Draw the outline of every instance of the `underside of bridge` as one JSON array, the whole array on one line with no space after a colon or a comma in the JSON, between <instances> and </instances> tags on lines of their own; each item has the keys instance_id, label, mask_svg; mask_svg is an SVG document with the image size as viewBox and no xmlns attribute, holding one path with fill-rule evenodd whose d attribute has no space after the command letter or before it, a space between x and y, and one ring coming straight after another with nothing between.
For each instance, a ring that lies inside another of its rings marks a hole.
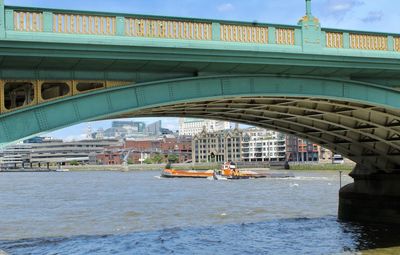
<instances>
[{"instance_id":1,"label":"underside of bridge","mask_svg":"<svg viewBox=\"0 0 400 255\"><path fill-rule=\"evenodd\" d=\"M34 81L14 82L3 82L2 91L3 104L1 108L4 112L0 116L0 123L4 127L0 132L0 142L11 142L22 138L84 121L108 118L159 116L193 117L228 120L276 130L304 138L345 156L359 164L354 174L391 173L400 171L400 117L399 102L396 97L400 92L394 89L381 87L374 84L329 78L301 76L249 75L228 75L164 80L146 83L75 82L45 81L38 83ZM22 83L32 89L21 89L21 100L17 91L11 90L6 93L8 87L16 86L20 88ZM57 96L53 99L48 99L53 95Z\"/></svg>"},{"instance_id":2,"label":"underside of bridge","mask_svg":"<svg viewBox=\"0 0 400 255\"><path fill-rule=\"evenodd\" d=\"M168 105L139 110L117 116L120 117L144 117L157 116L180 117L194 117L233 121L279 131L288 134L292 134L314 142L350 158L358 164L360 174L364 174L376 172L393 172L400 169L399 159L400 155L400 111L393 110L371 105L328 99L304 97L235 97Z\"/></svg>"}]
</instances>

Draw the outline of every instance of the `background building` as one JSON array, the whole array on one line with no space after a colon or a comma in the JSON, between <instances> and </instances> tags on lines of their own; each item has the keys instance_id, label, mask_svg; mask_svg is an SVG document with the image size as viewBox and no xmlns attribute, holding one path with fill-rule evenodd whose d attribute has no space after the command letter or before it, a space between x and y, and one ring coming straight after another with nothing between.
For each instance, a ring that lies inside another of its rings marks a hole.
<instances>
[{"instance_id":1,"label":"background building","mask_svg":"<svg viewBox=\"0 0 400 255\"><path fill-rule=\"evenodd\" d=\"M203 162L219 162L221 163L229 160L236 161L242 161L241 155L242 147L242 143L243 133L239 129L229 130L225 130L213 132L207 132L205 128L203 131L195 135L192 140L192 161L196 163Z\"/></svg>"},{"instance_id":2,"label":"background building","mask_svg":"<svg viewBox=\"0 0 400 255\"><path fill-rule=\"evenodd\" d=\"M125 121L113 121L110 128L105 129L100 128L95 132L90 132L89 138L93 139L105 139L103 138L111 139L115 139L138 138L144 138L150 136L160 136L163 132L162 125L162 121L160 120L146 126L145 122ZM169 132L169 130L164 130L164 132Z\"/></svg>"},{"instance_id":3,"label":"background building","mask_svg":"<svg viewBox=\"0 0 400 255\"><path fill-rule=\"evenodd\" d=\"M179 135L182 136L188 135L193 136L202 132L204 127L208 132L214 132L222 130L230 129L231 128L231 124L230 122L214 120L197 119L193 118L181 118L179 121Z\"/></svg>"},{"instance_id":4,"label":"background building","mask_svg":"<svg viewBox=\"0 0 400 255\"><path fill-rule=\"evenodd\" d=\"M18 143L20 144L16 144L8 146L4 149L0 151L0 168L4 169L5 168L13 168L22 167L26 165L26 164L30 165L30 160L31 148L32 148L31 144L25 143ZM35 140L33 138L32 140L33 142ZM35 141L37 141L40 139L36 139Z\"/></svg>"},{"instance_id":5,"label":"background building","mask_svg":"<svg viewBox=\"0 0 400 255\"><path fill-rule=\"evenodd\" d=\"M319 155L320 153L320 146L318 145L303 139L301 139L295 136L291 135L287 135L286 138L287 157L288 161L297 162L318 162L320 157Z\"/></svg>"},{"instance_id":6,"label":"background building","mask_svg":"<svg viewBox=\"0 0 400 255\"><path fill-rule=\"evenodd\" d=\"M192 160L191 140L192 141L191 137L176 137L172 135L161 137L153 137L133 139L127 139L122 147L107 148L102 153L97 155L97 159L98 163L103 165L122 164L124 158L127 158L128 163L135 163L133 164L141 163L147 159L159 158L161 164L161 162L165 163L169 161L172 161L176 163L183 163Z\"/></svg>"},{"instance_id":7,"label":"background building","mask_svg":"<svg viewBox=\"0 0 400 255\"><path fill-rule=\"evenodd\" d=\"M132 137L144 135L146 125L144 122L126 121L113 121L112 124L111 128L106 129L104 132L104 137L109 138L121 139L122 138Z\"/></svg>"},{"instance_id":8,"label":"background building","mask_svg":"<svg viewBox=\"0 0 400 255\"><path fill-rule=\"evenodd\" d=\"M107 148L114 146L122 146L118 140L86 140L70 142L63 142L62 140L45 138L43 139L28 140L31 141L40 141L42 142L15 144L7 147L0 152L0 163L2 168L16 168L49 165L64 165L69 164L72 162L76 162L80 164L96 164L96 155L102 153Z\"/></svg>"},{"instance_id":9,"label":"background building","mask_svg":"<svg viewBox=\"0 0 400 255\"><path fill-rule=\"evenodd\" d=\"M242 154L242 159L247 162L256 161L281 162L284 162L286 158L286 142L285 135L278 132L259 128L252 127L254 128L243 129Z\"/></svg>"},{"instance_id":10,"label":"background building","mask_svg":"<svg viewBox=\"0 0 400 255\"><path fill-rule=\"evenodd\" d=\"M149 124L146 128L146 134L150 136L158 136L162 134L162 121L160 120L155 122L151 124Z\"/></svg>"}]
</instances>

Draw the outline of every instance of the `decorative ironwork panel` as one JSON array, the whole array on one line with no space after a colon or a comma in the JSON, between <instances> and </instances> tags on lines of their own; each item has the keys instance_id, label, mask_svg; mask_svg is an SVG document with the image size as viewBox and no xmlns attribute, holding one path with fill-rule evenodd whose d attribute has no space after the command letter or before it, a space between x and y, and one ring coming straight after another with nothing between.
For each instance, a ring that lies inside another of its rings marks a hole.
<instances>
[{"instance_id":1,"label":"decorative ironwork panel","mask_svg":"<svg viewBox=\"0 0 400 255\"><path fill-rule=\"evenodd\" d=\"M43 14L39 12L18 11L14 11L14 28L16 31L33 32L39 32L43 31Z\"/></svg>"},{"instance_id":2,"label":"decorative ironwork panel","mask_svg":"<svg viewBox=\"0 0 400 255\"><path fill-rule=\"evenodd\" d=\"M176 39L199 40L212 40L212 23L192 22L188 21L166 20L145 19L133 18L125 18L125 34L129 36L138 37L144 37L163 38Z\"/></svg>"},{"instance_id":3,"label":"decorative ironwork panel","mask_svg":"<svg viewBox=\"0 0 400 255\"><path fill-rule=\"evenodd\" d=\"M227 25L223 24L221 27L221 41L236 42L252 43L267 44L268 42L268 27L252 26L231 25Z\"/></svg>"},{"instance_id":4,"label":"decorative ironwork panel","mask_svg":"<svg viewBox=\"0 0 400 255\"><path fill-rule=\"evenodd\" d=\"M295 43L295 31L294 29L286 28L277 28L276 31L276 43L279 44L290 45L294 45Z\"/></svg>"},{"instance_id":5,"label":"decorative ironwork panel","mask_svg":"<svg viewBox=\"0 0 400 255\"><path fill-rule=\"evenodd\" d=\"M350 34L350 47L354 49L369 50L384 50L384 51L388 50L388 40L387 36L376 35L356 34Z\"/></svg>"},{"instance_id":6,"label":"decorative ironwork panel","mask_svg":"<svg viewBox=\"0 0 400 255\"><path fill-rule=\"evenodd\" d=\"M66 14L53 14L53 31L57 33L85 34L104 35L115 35L116 29L116 17L98 16L88 15Z\"/></svg>"},{"instance_id":7,"label":"decorative ironwork panel","mask_svg":"<svg viewBox=\"0 0 400 255\"><path fill-rule=\"evenodd\" d=\"M326 32L326 47L331 48L343 48L343 33L333 32Z\"/></svg>"},{"instance_id":8,"label":"decorative ironwork panel","mask_svg":"<svg viewBox=\"0 0 400 255\"><path fill-rule=\"evenodd\" d=\"M400 51L400 37L395 37L394 40L394 50L396 51Z\"/></svg>"}]
</instances>

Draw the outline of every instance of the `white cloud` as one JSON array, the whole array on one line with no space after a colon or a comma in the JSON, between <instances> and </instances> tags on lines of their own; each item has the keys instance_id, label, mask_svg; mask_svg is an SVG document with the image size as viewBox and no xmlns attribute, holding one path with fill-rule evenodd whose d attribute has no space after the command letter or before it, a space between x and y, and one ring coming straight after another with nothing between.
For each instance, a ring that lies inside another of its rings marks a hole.
<instances>
[{"instance_id":1,"label":"white cloud","mask_svg":"<svg viewBox=\"0 0 400 255\"><path fill-rule=\"evenodd\" d=\"M233 4L231 3L226 3L219 5L217 8L218 11L223 12L227 12L231 11L235 9Z\"/></svg>"},{"instance_id":2,"label":"white cloud","mask_svg":"<svg viewBox=\"0 0 400 255\"><path fill-rule=\"evenodd\" d=\"M364 4L362 1L354 0L333 0L335 1L329 0L327 3L328 9L332 12L336 12L334 13L341 12L347 12L351 10L355 7Z\"/></svg>"},{"instance_id":3,"label":"white cloud","mask_svg":"<svg viewBox=\"0 0 400 255\"><path fill-rule=\"evenodd\" d=\"M383 12L381 11L371 11L367 14L368 15L361 20L366 23L371 23L379 21L381 21L383 17Z\"/></svg>"},{"instance_id":4,"label":"white cloud","mask_svg":"<svg viewBox=\"0 0 400 255\"><path fill-rule=\"evenodd\" d=\"M347 14L352 11L357 7L364 5L364 2L359 0L326 0L325 4L323 5L325 10L323 11L329 16L333 16L337 20L343 20L343 19L346 15Z\"/></svg>"},{"instance_id":5,"label":"white cloud","mask_svg":"<svg viewBox=\"0 0 400 255\"><path fill-rule=\"evenodd\" d=\"M86 134L79 134L75 135L70 135L62 139L65 141L69 142L74 141L78 141L82 140L87 139L87 138Z\"/></svg>"}]
</instances>

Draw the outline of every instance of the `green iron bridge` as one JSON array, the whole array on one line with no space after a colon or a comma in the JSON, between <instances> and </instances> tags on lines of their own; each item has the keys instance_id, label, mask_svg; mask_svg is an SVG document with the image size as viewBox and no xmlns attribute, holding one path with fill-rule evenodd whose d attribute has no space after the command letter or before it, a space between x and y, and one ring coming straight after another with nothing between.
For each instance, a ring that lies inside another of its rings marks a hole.
<instances>
[{"instance_id":1,"label":"green iron bridge","mask_svg":"<svg viewBox=\"0 0 400 255\"><path fill-rule=\"evenodd\" d=\"M319 21L311 12L311 0L306 0L306 15L295 25L285 25L142 15L7 6L0 0L0 142L5 145L41 133L87 121L127 117L160 116L195 117L226 120L244 123L295 135L319 144L353 160L357 165L352 173L355 183L342 189L339 212L341 219L352 219L400 222L400 205L394 197L400 196L400 189L395 185L400 179L400 36L395 34L322 28Z\"/></svg>"}]
</instances>

